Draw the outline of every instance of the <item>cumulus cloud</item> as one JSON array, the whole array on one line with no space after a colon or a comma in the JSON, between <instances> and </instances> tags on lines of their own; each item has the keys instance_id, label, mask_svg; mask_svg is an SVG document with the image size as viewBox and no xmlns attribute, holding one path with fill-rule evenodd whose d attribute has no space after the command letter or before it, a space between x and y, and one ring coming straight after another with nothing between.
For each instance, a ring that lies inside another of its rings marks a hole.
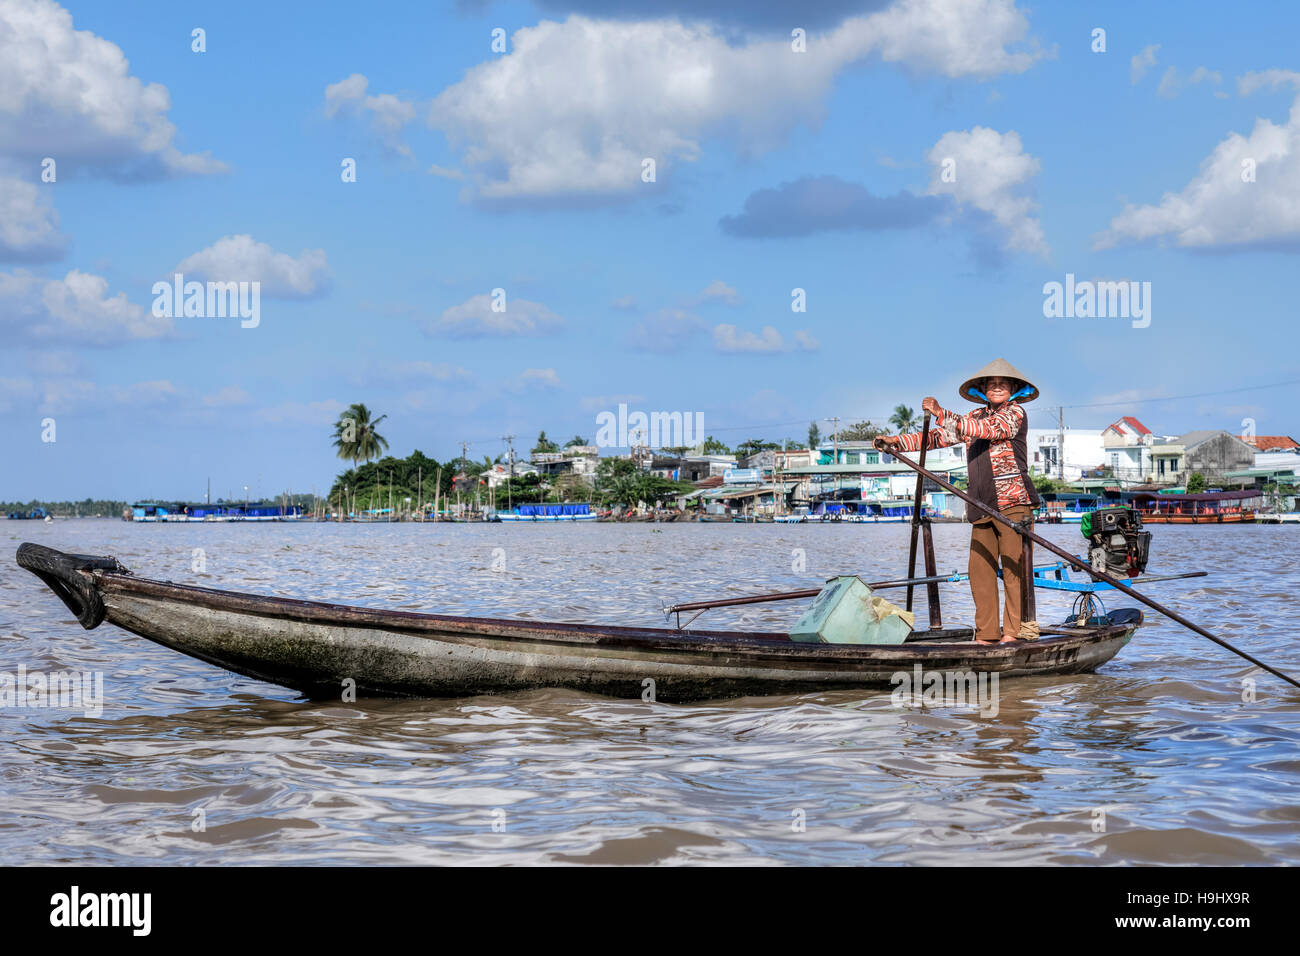
<instances>
[{"instance_id":1,"label":"cumulus cloud","mask_svg":"<svg viewBox=\"0 0 1300 956\"><path fill-rule=\"evenodd\" d=\"M740 238L766 238L802 236L824 231L879 230L915 227L934 220L943 210L944 202L939 198L918 196L904 190L891 197L876 197L862 185L847 182L834 175L806 177L771 188L758 189L748 197L740 214L722 217L719 224L724 232Z\"/></svg>"},{"instance_id":2,"label":"cumulus cloud","mask_svg":"<svg viewBox=\"0 0 1300 956\"><path fill-rule=\"evenodd\" d=\"M425 321L423 327L426 334L456 337L480 337L491 336L510 337L543 335L557 330L563 326L563 319L544 305L522 299L505 299L505 311L493 311L493 298L487 294L480 294L446 310L438 318Z\"/></svg>"},{"instance_id":3,"label":"cumulus cloud","mask_svg":"<svg viewBox=\"0 0 1300 956\"><path fill-rule=\"evenodd\" d=\"M439 177L458 181L464 179L464 173L459 170L443 167L433 163L426 171L431 175Z\"/></svg>"},{"instance_id":4,"label":"cumulus cloud","mask_svg":"<svg viewBox=\"0 0 1300 956\"><path fill-rule=\"evenodd\" d=\"M49 199L49 191L32 182L14 177L0 176L0 261L21 262L40 262L60 259L66 251L69 240L60 232L58 215Z\"/></svg>"},{"instance_id":5,"label":"cumulus cloud","mask_svg":"<svg viewBox=\"0 0 1300 956\"><path fill-rule=\"evenodd\" d=\"M75 30L71 14L52 0L7 0L0 4L0 153L31 165L50 155L57 160L61 173L88 170L119 179L151 179L226 171L225 165L207 154L184 154L175 146L176 128L166 117L171 105L167 88L157 83L146 84L129 73L129 62L119 46L86 30Z\"/></svg>"},{"instance_id":6,"label":"cumulus cloud","mask_svg":"<svg viewBox=\"0 0 1300 956\"><path fill-rule=\"evenodd\" d=\"M713 280L695 299L695 304L718 303L734 306L741 304L741 298L737 290L721 280Z\"/></svg>"},{"instance_id":7,"label":"cumulus cloud","mask_svg":"<svg viewBox=\"0 0 1300 956\"><path fill-rule=\"evenodd\" d=\"M987 214L1004 234L1003 243L1006 249L1046 256L1048 250L1041 224L1032 214L1037 208L1033 199L1026 194L1026 187L1042 168L1039 160L1024 151L1019 135L1014 130L1004 134L988 128L978 126L968 131L952 131L945 134L926 155L933 167L928 192L932 195L950 197L960 204ZM945 168L953 171L952 181L945 181Z\"/></svg>"},{"instance_id":8,"label":"cumulus cloud","mask_svg":"<svg viewBox=\"0 0 1300 956\"><path fill-rule=\"evenodd\" d=\"M98 384L86 378L52 377L41 380L0 378L0 411L10 411L26 407L34 407L46 412L67 414L86 410L109 411L120 409L135 410L170 407L186 396L186 391L168 380L162 379L126 384Z\"/></svg>"},{"instance_id":9,"label":"cumulus cloud","mask_svg":"<svg viewBox=\"0 0 1300 956\"><path fill-rule=\"evenodd\" d=\"M411 155L411 149L399 140L402 129L416 118L417 110L414 103L392 94L367 95L369 80L363 75L355 72L343 80L325 87L326 116L332 118L342 113L367 116L376 132L387 145L403 155Z\"/></svg>"},{"instance_id":10,"label":"cumulus cloud","mask_svg":"<svg viewBox=\"0 0 1300 956\"><path fill-rule=\"evenodd\" d=\"M602 19L648 19L668 16L712 22L749 31L771 28L788 35L791 28L791 6L788 0L750 0L744 4L731 0L607 0L538 0L538 7L560 14L579 13ZM886 6L889 0L821 0L799 9L798 23L807 28L834 25L853 15L865 13ZM468 0L461 0L462 7L468 5Z\"/></svg>"},{"instance_id":11,"label":"cumulus cloud","mask_svg":"<svg viewBox=\"0 0 1300 956\"><path fill-rule=\"evenodd\" d=\"M819 124L833 79L845 67L873 56L923 72L980 79L1026 70L1042 53L1036 49L1012 51L1026 36L1029 24L1011 0L899 0L885 10L845 20L829 33L810 35L808 54L792 53L789 37L736 43L706 22L593 20L580 15L521 29L511 37L510 52L479 64L433 100L427 121L460 150L477 198L499 200L627 196L644 189L642 160L654 159L660 176L675 163L695 160L704 139L721 138L745 155L782 145L798 123Z\"/></svg>"},{"instance_id":12,"label":"cumulus cloud","mask_svg":"<svg viewBox=\"0 0 1300 956\"><path fill-rule=\"evenodd\" d=\"M760 333L740 329L732 324L718 324L713 331L714 346L717 351L727 353L768 353L785 352L793 350L814 350L819 347L817 341L805 331L801 330L795 333L792 342L788 342L777 329L769 325L764 327Z\"/></svg>"},{"instance_id":13,"label":"cumulus cloud","mask_svg":"<svg viewBox=\"0 0 1300 956\"><path fill-rule=\"evenodd\" d=\"M1131 84L1137 84L1146 73L1156 62L1156 53L1160 48L1160 44L1154 44L1146 47L1138 54L1131 58L1130 75Z\"/></svg>"},{"instance_id":14,"label":"cumulus cloud","mask_svg":"<svg viewBox=\"0 0 1300 956\"><path fill-rule=\"evenodd\" d=\"M1174 66L1170 66L1164 73L1157 90L1157 96L1171 99L1176 97L1187 88L1205 82L1217 85L1222 83L1222 75L1203 66L1198 67L1188 76L1181 75Z\"/></svg>"},{"instance_id":15,"label":"cumulus cloud","mask_svg":"<svg viewBox=\"0 0 1300 956\"><path fill-rule=\"evenodd\" d=\"M1300 90L1300 72L1280 69L1270 69L1265 71L1249 72L1237 79L1237 87L1239 96L1247 96L1262 89L1273 91L1282 88L1287 88Z\"/></svg>"},{"instance_id":16,"label":"cumulus cloud","mask_svg":"<svg viewBox=\"0 0 1300 956\"><path fill-rule=\"evenodd\" d=\"M224 237L208 247L182 260L174 269L188 278L221 282L237 281L260 282L262 296L290 299L307 299L323 294L329 286L330 273L324 249L305 250L297 257L277 252L268 244L256 241L247 234Z\"/></svg>"},{"instance_id":17,"label":"cumulus cloud","mask_svg":"<svg viewBox=\"0 0 1300 956\"><path fill-rule=\"evenodd\" d=\"M1300 242L1300 98L1296 99L1284 125L1260 117L1248 137L1233 133L1223 140L1202 163L1198 174L1179 192L1166 192L1158 204L1128 205L1112 219L1108 230L1097 238L1094 248L1108 248L1125 242L1168 241L1183 248L1220 249L1256 246L1293 246ZM1247 171L1253 169L1253 181L1247 181Z\"/></svg>"},{"instance_id":18,"label":"cumulus cloud","mask_svg":"<svg viewBox=\"0 0 1300 956\"><path fill-rule=\"evenodd\" d=\"M172 334L174 327L171 318L153 316L151 311L129 301L124 293L109 296L107 279L73 269L63 279L43 279L23 270L0 275L0 335L7 340L46 345L77 346L109 346L131 341L160 338Z\"/></svg>"}]
</instances>

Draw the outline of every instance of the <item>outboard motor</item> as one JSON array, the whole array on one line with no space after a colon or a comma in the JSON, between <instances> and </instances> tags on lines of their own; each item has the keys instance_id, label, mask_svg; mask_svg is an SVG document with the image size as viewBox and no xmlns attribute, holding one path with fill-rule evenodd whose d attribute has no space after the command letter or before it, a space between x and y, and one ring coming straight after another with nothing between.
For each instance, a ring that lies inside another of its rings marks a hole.
<instances>
[{"instance_id":1,"label":"outboard motor","mask_svg":"<svg viewBox=\"0 0 1300 956\"><path fill-rule=\"evenodd\" d=\"M1089 561L1094 570L1102 571L1117 577L1134 577L1145 571L1149 555L1151 533L1143 530L1140 515L1133 507L1120 505L1100 508L1082 516L1081 531L1089 540Z\"/></svg>"}]
</instances>

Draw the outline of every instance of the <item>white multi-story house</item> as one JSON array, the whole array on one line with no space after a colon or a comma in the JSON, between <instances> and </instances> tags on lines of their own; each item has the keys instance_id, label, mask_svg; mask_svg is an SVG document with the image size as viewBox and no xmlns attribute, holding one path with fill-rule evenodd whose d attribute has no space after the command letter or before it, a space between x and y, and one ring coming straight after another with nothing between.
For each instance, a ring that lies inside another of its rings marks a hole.
<instances>
[{"instance_id":1,"label":"white multi-story house","mask_svg":"<svg viewBox=\"0 0 1300 956\"><path fill-rule=\"evenodd\" d=\"M1059 428L1029 428L1027 436L1027 456L1030 473L1071 481L1080 480L1084 470L1099 467L1107 462L1102 430L1094 429L1068 428L1064 429L1064 455L1061 448L1061 432Z\"/></svg>"},{"instance_id":2,"label":"white multi-story house","mask_svg":"<svg viewBox=\"0 0 1300 956\"><path fill-rule=\"evenodd\" d=\"M1143 483L1151 481L1156 470L1152 455L1154 445L1175 441L1177 437L1169 436L1159 439L1142 423L1133 416L1124 416L1101 431L1105 458L1102 464L1108 465L1114 477L1122 482Z\"/></svg>"}]
</instances>

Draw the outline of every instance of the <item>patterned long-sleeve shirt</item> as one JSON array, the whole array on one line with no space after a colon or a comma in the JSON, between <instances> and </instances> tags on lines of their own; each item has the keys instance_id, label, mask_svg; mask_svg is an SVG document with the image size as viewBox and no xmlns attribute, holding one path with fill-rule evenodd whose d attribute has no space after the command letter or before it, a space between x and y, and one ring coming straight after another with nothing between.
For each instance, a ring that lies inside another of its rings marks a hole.
<instances>
[{"instance_id":1,"label":"patterned long-sleeve shirt","mask_svg":"<svg viewBox=\"0 0 1300 956\"><path fill-rule=\"evenodd\" d=\"M1026 412L1018 402L1006 402L996 409L986 406L964 415L940 409L930 430L927 448L945 447L965 442L968 452L974 440L985 439L990 443L988 453L997 492L997 502L999 510L1018 504L1032 504L1016 461L1012 441L1026 421ZM918 452L921 446L921 433L900 435L900 451Z\"/></svg>"}]
</instances>

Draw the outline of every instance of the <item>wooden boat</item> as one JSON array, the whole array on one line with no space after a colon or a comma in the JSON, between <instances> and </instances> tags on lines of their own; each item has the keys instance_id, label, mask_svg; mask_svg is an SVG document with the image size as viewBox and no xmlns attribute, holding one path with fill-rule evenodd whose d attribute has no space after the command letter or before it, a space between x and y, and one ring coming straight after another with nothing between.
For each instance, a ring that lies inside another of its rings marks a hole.
<instances>
[{"instance_id":1,"label":"wooden boat","mask_svg":"<svg viewBox=\"0 0 1300 956\"><path fill-rule=\"evenodd\" d=\"M617 626L470 617L374 609L224 591L136 577L114 558L69 554L27 542L18 548L17 563L40 577L89 630L105 621L178 651L238 673L287 687L312 697L337 699L350 679L359 695L453 697L557 686L619 697L641 697L651 685L657 701L678 702L757 694L792 693L891 685L919 665L925 672L996 673L1004 677L1085 673L1109 661L1131 638L1144 617L1136 608L1119 609L1084 626L1043 627L1040 641L987 646L974 643L972 628L952 628L915 633L903 645L840 645L795 643L785 633Z\"/></svg>"}]
</instances>

